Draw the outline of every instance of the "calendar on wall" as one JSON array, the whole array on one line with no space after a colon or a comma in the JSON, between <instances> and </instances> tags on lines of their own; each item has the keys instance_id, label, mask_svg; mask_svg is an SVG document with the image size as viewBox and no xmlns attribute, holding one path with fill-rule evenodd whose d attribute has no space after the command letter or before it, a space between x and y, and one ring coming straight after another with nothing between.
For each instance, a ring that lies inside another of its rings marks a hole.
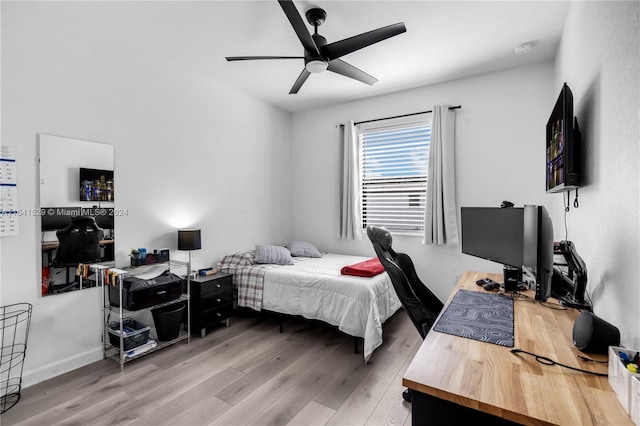
<instances>
[{"instance_id":1,"label":"calendar on wall","mask_svg":"<svg viewBox=\"0 0 640 426\"><path fill-rule=\"evenodd\" d=\"M18 217L17 176L15 152L15 146L0 146L0 232L0 236L19 235L19 230Z\"/></svg>"}]
</instances>

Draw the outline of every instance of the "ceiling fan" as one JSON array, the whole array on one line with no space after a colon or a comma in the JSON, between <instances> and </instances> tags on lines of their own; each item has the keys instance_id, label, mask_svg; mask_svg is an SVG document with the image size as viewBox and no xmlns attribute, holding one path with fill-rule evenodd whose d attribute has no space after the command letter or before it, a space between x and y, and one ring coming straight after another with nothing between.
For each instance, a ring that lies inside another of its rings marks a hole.
<instances>
[{"instance_id":1,"label":"ceiling fan","mask_svg":"<svg viewBox=\"0 0 640 426\"><path fill-rule=\"evenodd\" d=\"M295 6L291 0L278 0L278 1L304 48L304 56L242 56L226 57L226 61L259 60L288 59L304 59L305 67L290 90L289 94L296 94L307 79L311 73L320 73L326 70L372 85L379 80L338 58L360 49L405 32L406 28L402 22L383 27L332 43L327 44L326 38L318 34L318 26L322 25L326 18L326 12L320 8L310 8L305 14L307 21L315 28L314 35L310 34Z\"/></svg>"}]
</instances>

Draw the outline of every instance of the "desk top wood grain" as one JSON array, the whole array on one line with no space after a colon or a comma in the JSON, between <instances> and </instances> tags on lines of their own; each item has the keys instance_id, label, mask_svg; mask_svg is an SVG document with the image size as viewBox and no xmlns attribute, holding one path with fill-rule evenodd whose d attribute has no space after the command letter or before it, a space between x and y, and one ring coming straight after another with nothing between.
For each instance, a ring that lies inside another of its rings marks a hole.
<instances>
[{"instance_id":1,"label":"desk top wood grain","mask_svg":"<svg viewBox=\"0 0 640 426\"><path fill-rule=\"evenodd\" d=\"M551 366L538 363L534 357L524 354L514 355L510 348L438 332L430 331L403 377L404 386L423 393L524 424L601 425L627 425L632 423L609 384L607 378L573 371L559 366ZM514 300L515 347L550 358L557 362L585 370L607 373L607 365L580 360L577 355L586 355L598 360L607 360L606 355L584 354L572 344L573 323L580 312L574 309L561 310L554 298L543 304L535 300L533 291L526 291L524 297ZM502 276L476 272L466 272L447 301L445 308L459 289L486 291L474 281L487 277L502 283Z\"/></svg>"}]
</instances>

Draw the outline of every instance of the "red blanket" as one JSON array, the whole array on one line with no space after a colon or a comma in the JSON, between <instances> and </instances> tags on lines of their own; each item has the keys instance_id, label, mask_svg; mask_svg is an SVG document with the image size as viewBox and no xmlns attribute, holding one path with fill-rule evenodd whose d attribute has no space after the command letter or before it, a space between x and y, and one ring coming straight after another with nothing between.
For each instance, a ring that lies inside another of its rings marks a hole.
<instances>
[{"instance_id":1,"label":"red blanket","mask_svg":"<svg viewBox=\"0 0 640 426\"><path fill-rule=\"evenodd\" d=\"M372 277L381 273L384 272L384 268L377 257L375 257L364 261L346 266L341 269L341 275L349 275L363 277Z\"/></svg>"}]
</instances>

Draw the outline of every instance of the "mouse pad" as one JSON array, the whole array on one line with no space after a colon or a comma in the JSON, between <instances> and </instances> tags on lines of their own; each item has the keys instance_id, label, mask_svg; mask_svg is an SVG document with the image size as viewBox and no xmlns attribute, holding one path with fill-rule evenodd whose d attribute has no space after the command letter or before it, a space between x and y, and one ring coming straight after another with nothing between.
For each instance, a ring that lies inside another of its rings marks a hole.
<instances>
[{"instance_id":1,"label":"mouse pad","mask_svg":"<svg viewBox=\"0 0 640 426\"><path fill-rule=\"evenodd\" d=\"M460 289L433 328L435 331L509 347L514 347L514 300L510 297L497 294L466 290Z\"/></svg>"}]
</instances>

